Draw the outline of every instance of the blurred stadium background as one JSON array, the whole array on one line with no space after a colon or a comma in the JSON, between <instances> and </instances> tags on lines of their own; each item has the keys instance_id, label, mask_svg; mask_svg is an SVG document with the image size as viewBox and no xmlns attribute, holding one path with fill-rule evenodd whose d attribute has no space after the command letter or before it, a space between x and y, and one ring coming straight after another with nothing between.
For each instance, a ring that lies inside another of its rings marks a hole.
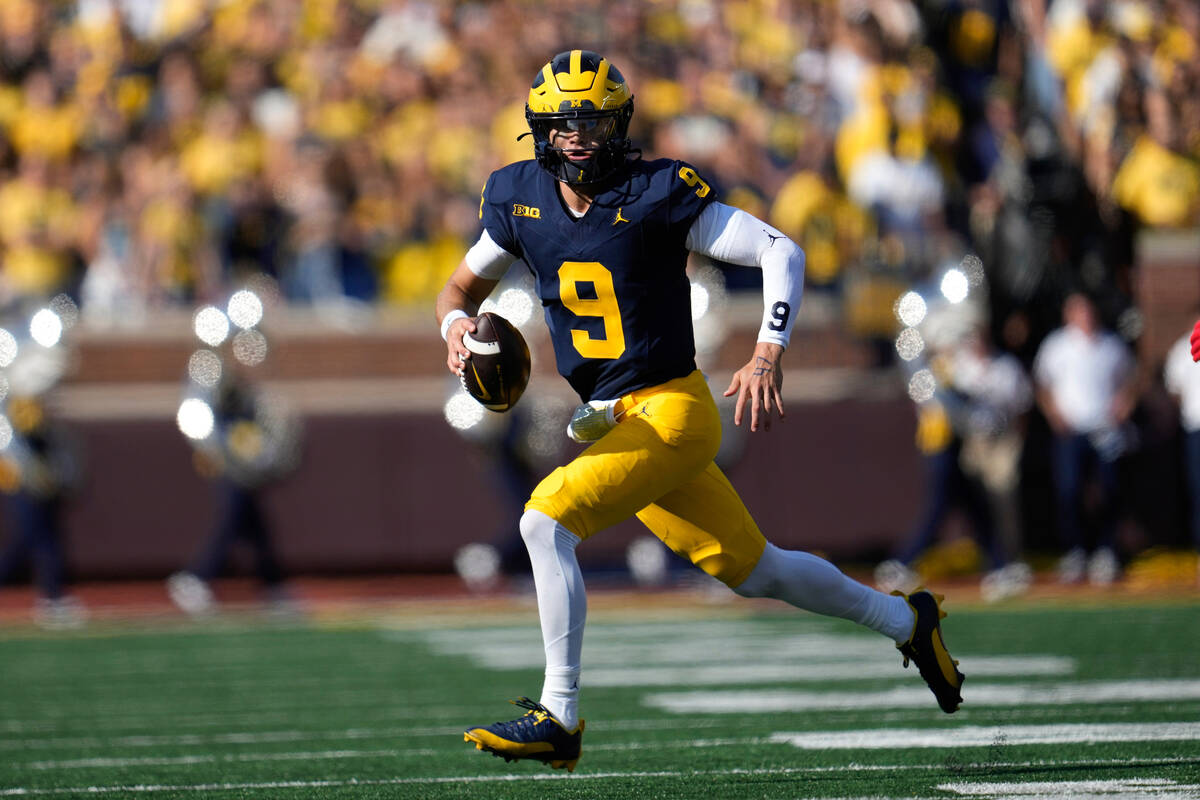
<instances>
[{"instance_id":1,"label":"blurred stadium background","mask_svg":"<svg viewBox=\"0 0 1200 800\"><path fill-rule=\"evenodd\" d=\"M160 579L185 565L209 535L217 512L186 433L206 430L180 403L216 386L213 368L242 372L284 402L304 430L295 469L263 489L281 560L293 576L449 573L463 544L498 538L513 512L511 477L566 457L565 423L572 405L522 283L512 282L504 313L533 316L525 328L535 354L535 377L518 416L486 419L459 403L432 317L432 298L476 234L479 190L491 169L531 155L521 110L532 75L554 53L571 46L597 49L622 68L637 98L632 135L648 158L666 154L693 162L729 201L795 237L808 253L807 294L786 361L788 422L748 444L732 429L721 460L766 532L779 544L824 552L841 563L874 564L910 532L924 491L914 412L895 302L908 291L973 310L999 344L1029 366L1070 288L1085 288L1139 359L1138 449L1122 460L1122 556L1189 549L1178 415L1160 379L1165 352L1200 314L1200 11L1188 0L772 0L544 3L389 0L4 0L0 4L0 297L12 347L0 341L9 401L33 395L74 439L79 478L65 505L65 547L71 580ZM762 303L753 272L693 264L701 364L718 390L751 350ZM1051 559L1059 551L1051 508L1048 426L1033 410L1021 460L1023 547ZM586 567L620 565L637 528L622 526L580 551ZM50 335L29 329L42 308L60 322ZM972 572L978 561L951 553L943 569ZM950 300L937 289L954 269L964 287ZM15 455L2 477L17 490L22 469Z\"/></svg>"}]
</instances>

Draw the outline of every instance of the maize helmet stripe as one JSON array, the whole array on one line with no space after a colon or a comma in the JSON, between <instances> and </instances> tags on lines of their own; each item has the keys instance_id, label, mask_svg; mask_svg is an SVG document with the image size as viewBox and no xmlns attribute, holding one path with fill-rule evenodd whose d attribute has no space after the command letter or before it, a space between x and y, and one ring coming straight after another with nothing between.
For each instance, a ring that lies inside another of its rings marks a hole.
<instances>
[{"instance_id":1,"label":"maize helmet stripe","mask_svg":"<svg viewBox=\"0 0 1200 800\"><path fill-rule=\"evenodd\" d=\"M589 58L585 68L582 50L574 50L570 52L568 69L564 71L559 70L555 74L556 81L560 89L564 91L585 91L589 89L596 83L597 70L604 65L595 63Z\"/></svg>"},{"instance_id":2,"label":"maize helmet stripe","mask_svg":"<svg viewBox=\"0 0 1200 800\"><path fill-rule=\"evenodd\" d=\"M534 113L551 113L576 109L606 110L621 107L632 98L622 75L608 60L591 51L573 50L559 54L542 68L531 87L528 102L529 109Z\"/></svg>"}]
</instances>

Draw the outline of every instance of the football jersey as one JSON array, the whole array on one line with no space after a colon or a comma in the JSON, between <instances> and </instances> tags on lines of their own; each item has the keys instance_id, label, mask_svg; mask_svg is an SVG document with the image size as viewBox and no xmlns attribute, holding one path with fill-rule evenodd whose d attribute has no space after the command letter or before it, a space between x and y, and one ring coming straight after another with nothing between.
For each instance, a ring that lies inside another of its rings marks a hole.
<instances>
[{"instance_id":1,"label":"football jersey","mask_svg":"<svg viewBox=\"0 0 1200 800\"><path fill-rule=\"evenodd\" d=\"M716 194L689 164L664 160L629 162L620 181L597 195L585 215L575 219L559 195L556 179L531 160L512 164L493 173L484 189L480 211L483 226L496 244L525 262L533 272L553 344L558 369L583 400L614 399L633 391L690 374L696 367L685 241L690 227Z\"/></svg>"}]
</instances>

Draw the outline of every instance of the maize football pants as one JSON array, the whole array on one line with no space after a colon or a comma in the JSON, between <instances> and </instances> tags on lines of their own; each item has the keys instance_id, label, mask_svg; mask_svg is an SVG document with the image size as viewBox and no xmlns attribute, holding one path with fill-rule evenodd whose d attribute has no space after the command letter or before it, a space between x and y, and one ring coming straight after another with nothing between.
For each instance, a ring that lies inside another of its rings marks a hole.
<instances>
[{"instance_id":1,"label":"maize football pants","mask_svg":"<svg viewBox=\"0 0 1200 800\"><path fill-rule=\"evenodd\" d=\"M764 551L767 542L731 484L713 461L720 443L721 427L718 410L702 373L697 370L690 375L625 395L617 402L618 425L569 463L553 471L535 489L525 508L542 512L582 539L634 515L673 551L733 588L748 577Z\"/></svg>"}]
</instances>

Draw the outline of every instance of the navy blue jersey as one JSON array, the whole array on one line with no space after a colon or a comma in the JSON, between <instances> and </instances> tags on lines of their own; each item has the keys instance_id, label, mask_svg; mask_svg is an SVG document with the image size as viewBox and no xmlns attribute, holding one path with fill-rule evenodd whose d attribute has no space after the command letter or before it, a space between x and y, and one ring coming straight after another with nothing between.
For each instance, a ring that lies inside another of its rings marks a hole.
<instances>
[{"instance_id":1,"label":"navy blue jersey","mask_svg":"<svg viewBox=\"0 0 1200 800\"><path fill-rule=\"evenodd\" d=\"M484 228L500 247L524 260L534 273L554 348L558 369L583 400L617 398L629 392L689 374L696 368L685 240L693 221L714 198L709 184L684 162L665 160L631 161L618 184L597 195L584 217L575 219L562 203L556 180L532 160L515 163L492 173L484 190L480 212Z\"/></svg>"}]
</instances>

